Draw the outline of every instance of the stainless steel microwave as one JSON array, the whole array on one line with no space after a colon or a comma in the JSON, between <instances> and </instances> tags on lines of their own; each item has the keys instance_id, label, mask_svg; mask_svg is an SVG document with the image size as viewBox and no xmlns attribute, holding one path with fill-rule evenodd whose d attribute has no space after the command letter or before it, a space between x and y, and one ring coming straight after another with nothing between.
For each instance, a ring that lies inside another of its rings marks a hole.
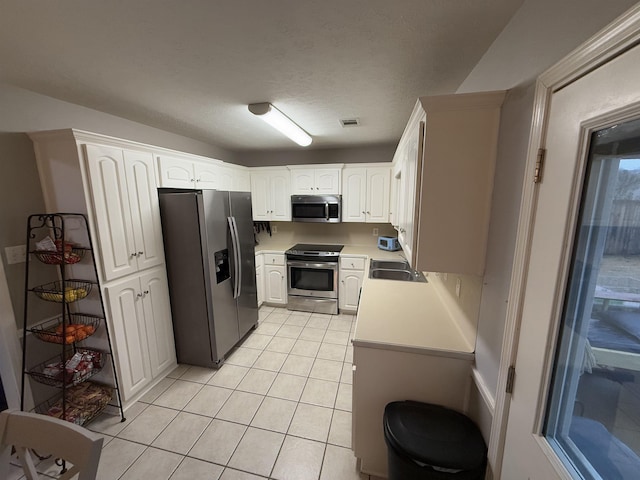
<instances>
[{"instance_id":1,"label":"stainless steel microwave","mask_svg":"<svg viewBox=\"0 0 640 480\"><path fill-rule=\"evenodd\" d=\"M291 204L292 220L298 222L333 223L337 223L341 222L341 195L291 195Z\"/></svg>"}]
</instances>

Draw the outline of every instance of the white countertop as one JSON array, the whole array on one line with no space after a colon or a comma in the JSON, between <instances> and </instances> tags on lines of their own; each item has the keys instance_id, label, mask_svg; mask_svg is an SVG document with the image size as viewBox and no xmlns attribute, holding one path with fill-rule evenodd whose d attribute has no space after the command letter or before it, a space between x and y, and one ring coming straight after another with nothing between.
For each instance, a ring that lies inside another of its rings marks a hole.
<instances>
[{"instance_id":1,"label":"white countertop","mask_svg":"<svg viewBox=\"0 0 640 480\"><path fill-rule=\"evenodd\" d=\"M435 355L467 358L473 356L474 346L469 343L459 329L455 316L451 314L452 309L448 307L446 298L439 286L439 280L429 275L427 283L398 281L368 278L369 261L367 262L353 341L355 346L389 349ZM345 245L340 255L350 255L365 256L371 259L402 259L401 251L397 252L384 251L372 246ZM273 243L267 246L256 245L255 253L282 253L291 247L290 243L279 245Z\"/></svg>"},{"instance_id":2,"label":"white countertop","mask_svg":"<svg viewBox=\"0 0 640 480\"><path fill-rule=\"evenodd\" d=\"M359 305L356 329L353 340L354 345L434 354L444 356L465 357L474 353L474 346L469 344L458 328L457 323L440 294L436 285L429 276L427 283L372 279L365 277Z\"/></svg>"}]
</instances>

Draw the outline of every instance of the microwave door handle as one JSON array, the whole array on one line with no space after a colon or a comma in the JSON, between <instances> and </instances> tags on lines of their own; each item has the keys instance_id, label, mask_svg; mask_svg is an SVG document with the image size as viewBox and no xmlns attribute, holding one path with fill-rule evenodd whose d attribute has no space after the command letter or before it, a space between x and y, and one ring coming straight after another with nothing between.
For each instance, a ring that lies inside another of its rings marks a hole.
<instances>
[{"instance_id":1,"label":"microwave door handle","mask_svg":"<svg viewBox=\"0 0 640 480\"><path fill-rule=\"evenodd\" d=\"M325 202L325 215L327 222L329 219L329 203L327 202Z\"/></svg>"}]
</instances>

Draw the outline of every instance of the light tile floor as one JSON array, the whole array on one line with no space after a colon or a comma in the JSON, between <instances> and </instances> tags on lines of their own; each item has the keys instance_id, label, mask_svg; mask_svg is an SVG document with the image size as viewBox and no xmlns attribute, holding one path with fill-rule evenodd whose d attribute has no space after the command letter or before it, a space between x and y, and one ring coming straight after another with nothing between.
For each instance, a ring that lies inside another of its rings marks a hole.
<instances>
[{"instance_id":1,"label":"light tile floor","mask_svg":"<svg viewBox=\"0 0 640 480\"><path fill-rule=\"evenodd\" d=\"M103 415L90 424L89 428L104 435L105 441L99 468L98 480L187 480L257 480L261 479L294 480L377 480L357 472L356 460L351 450L352 347L349 341L355 326L355 317L348 315L326 315L295 312L273 307L261 307L259 314L259 325L229 357L219 370L181 365L126 412L127 421L121 424L118 417ZM50 460L39 465L39 470L50 475L57 471ZM15 469L8 480L22 479Z\"/></svg>"}]
</instances>

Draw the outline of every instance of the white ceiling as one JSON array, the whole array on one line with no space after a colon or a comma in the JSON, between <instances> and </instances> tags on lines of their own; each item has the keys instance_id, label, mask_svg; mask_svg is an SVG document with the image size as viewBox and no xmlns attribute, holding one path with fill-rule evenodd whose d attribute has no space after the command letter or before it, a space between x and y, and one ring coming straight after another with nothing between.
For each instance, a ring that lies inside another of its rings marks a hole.
<instances>
[{"instance_id":1,"label":"white ceiling","mask_svg":"<svg viewBox=\"0 0 640 480\"><path fill-rule=\"evenodd\" d=\"M315 137L311 148L367 145L397 141L418 95L454 93L524 0L136 0L132 1L98 0L3 0L0 5L0 81L233 150L294 148L293 144L248 112L247 103L271 102ZM339 118L360 118L360 127L342 128Z\"/></svg>"}]
</instances>

